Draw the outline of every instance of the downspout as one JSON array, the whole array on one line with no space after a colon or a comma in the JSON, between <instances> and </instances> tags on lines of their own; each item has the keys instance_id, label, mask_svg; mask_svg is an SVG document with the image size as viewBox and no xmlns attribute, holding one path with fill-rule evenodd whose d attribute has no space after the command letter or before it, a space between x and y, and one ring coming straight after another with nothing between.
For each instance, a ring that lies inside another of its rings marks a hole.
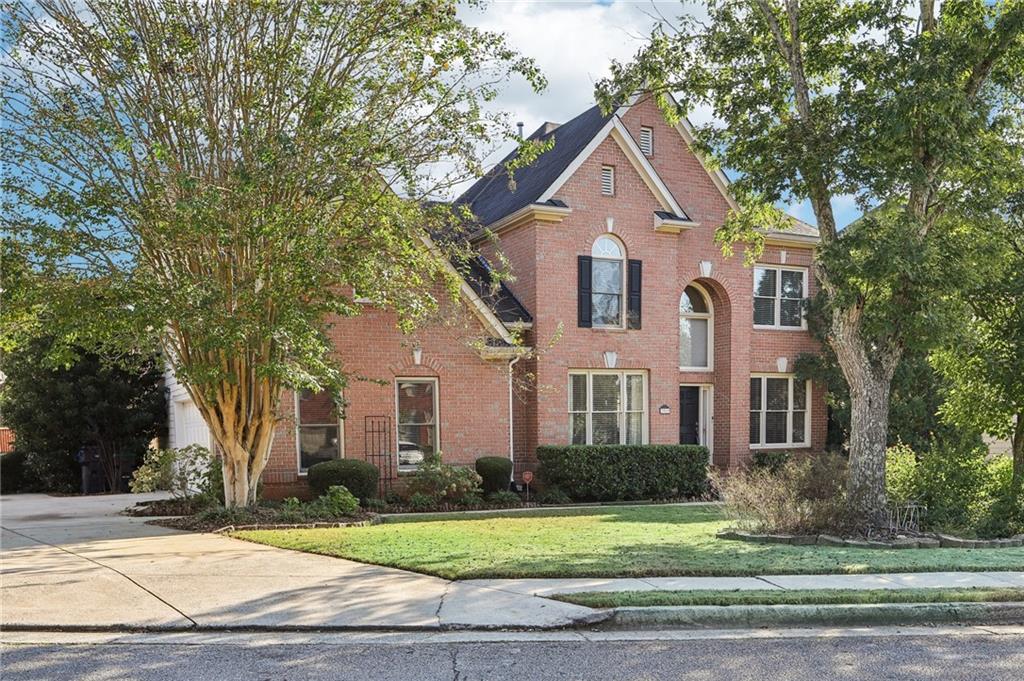
<instances>
[{"instance_id":1,"label":"downspout","mask_svg":"<svg viewBox=\"0 0 1024 681\"><path fill-rule=\"evenodd\" d=\"M513 408L514 404L513 399L513 366L522 358L518 355L509 360L508 371L509 417L509 458L513 465L510 482L514 482L514 425Z\"/></svg>"}]
</instances>

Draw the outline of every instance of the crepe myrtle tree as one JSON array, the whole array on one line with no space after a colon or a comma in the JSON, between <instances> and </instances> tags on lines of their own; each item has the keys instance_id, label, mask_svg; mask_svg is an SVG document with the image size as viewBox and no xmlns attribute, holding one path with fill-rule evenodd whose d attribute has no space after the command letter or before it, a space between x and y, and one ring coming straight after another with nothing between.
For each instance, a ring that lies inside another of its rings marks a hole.
<instances>
[{"instance_id":1,"label":"crepe myrtle tree","mask_svg":"<svg viewBox=\"0 0 1024 681\"><path fill-rule=\"evenodd\" d=\"M338 396L345 380L324 330L332 316L357 314L353 292L395 312L406 331L436 308L440 292L458 290L444 262L458 239L427 248L427 235L456 221L448 210L426 201L480 171L480 159L489 146L513 137L507 116L484 111L503 83L520 76L535 88L544 84L533 63L507 47L502 36L468 27L456 15L456 0L273 0L225 2L178 0L35 0L5 3L2 71L4 138L2 190L5 227L32 263L31 283L10 296L20 304L12 315L32 309L51 337L113 349L135 346L144 335L158 335L165 356L199 408L222 455L227 505L251 505L269 454L283 388L327 390Z\"/></svg>"},{"instance_id":2,"label":"crepe myrtle tree","mask_svg":"<svg viewBox=\"0 0 1024 681\"><path fill-rule=\"evenodd\" d=\"M928 343L942 316L940 293L955 284L961 260L957 240L970 239L975 225L992 213L1021 170L1021 99L1024 83L1024 3L1020 0L949 2L894 0L709 0L706 18L682 17L675 26L663 21L631 62L613 64L612 77L598 84L598 98L607 109L641 91L650 92L671 121L699 106L710 112L712 121L696 128L697 150L737 174L733 186L740 210L731 212L717 237L728 254L733 243L742 243L748 263L763 250L763 228L785 228L788 219L772 207L779 202L809 202L822 236L816 266L828 319L826 336L850 388L851 414L848 491L865 524L885 520L885 453L890 381L904 351L911 344ZM857 230L839 230L835 214L837 198L853 195L864 214Z\"/></svg>"}]
</instances>

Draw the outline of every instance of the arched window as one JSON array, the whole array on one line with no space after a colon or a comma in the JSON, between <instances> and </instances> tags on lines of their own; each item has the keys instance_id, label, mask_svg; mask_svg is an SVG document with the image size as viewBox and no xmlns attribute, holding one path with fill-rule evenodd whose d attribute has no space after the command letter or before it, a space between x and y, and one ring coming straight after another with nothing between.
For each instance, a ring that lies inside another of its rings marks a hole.
<instances>
[{"instance_id":1,"label":"arched window","mask_svg":"<svg viewBox=\"0 0 1024 681\"><path fill-rule=\"evenodd\" d=\"M594 327L621 327L623 320L623 300L625 252L621 243L614 238L603 234L594 243L592 247L591 293L592 323Z\"/></svg>"},{"instance_id":2,"label":"arched window","mask_svg":"<svg viewBox=\"0 0 1024 681\"><path fill-rule=\"evenodd\" d=\"M680 369L708 370L712 368L713 311L708 296L699 286L692 284L685 287L679 302L680 326Z\"/></svg>"}]
</instances>

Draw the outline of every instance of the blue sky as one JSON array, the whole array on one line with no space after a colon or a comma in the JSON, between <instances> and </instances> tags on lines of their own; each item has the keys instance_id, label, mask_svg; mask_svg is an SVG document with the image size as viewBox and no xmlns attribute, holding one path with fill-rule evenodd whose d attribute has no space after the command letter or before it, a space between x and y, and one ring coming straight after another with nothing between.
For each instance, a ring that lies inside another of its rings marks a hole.
<instances>
[{"instance_id":1,"label":"blue sky","mask_svg":"<svg viewBox=\"0 0 1024 681\"><path fill-rule=\"evenodd\" d=\"M523 121L528 132L546 121L564 122L593 105L593 84L606 75L612 59L626 60L636 52L660 14L671 19L683 12L694 13L701 11L695 4L669 0L494 0L482 10L464 7L462 15L467 24L505 33L510 43L522 53L535 59L550 83L542 94L533 93L524 82L512 83L497 100L496 107L514 113L514 120ZM844 226L860 215L851 197L842 197L835 202L838 224ZM815 220L809 204L805 203L782 207L795 216L813 224ZM692 118L698 122L708 113L697 111Z\"/></svg>"}]
</instances>

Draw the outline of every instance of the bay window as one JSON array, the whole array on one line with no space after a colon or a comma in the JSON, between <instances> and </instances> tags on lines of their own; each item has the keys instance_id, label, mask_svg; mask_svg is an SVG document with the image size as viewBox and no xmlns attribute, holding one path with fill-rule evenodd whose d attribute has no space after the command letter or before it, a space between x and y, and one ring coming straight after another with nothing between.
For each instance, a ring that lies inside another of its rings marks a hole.
<instances>
[{"instance_id":1,"label":"bay window","mask_svg":"<svg viewBox=\"0 0 1024 681\"><path fill-rule=\"evenodd\" d=\"M569 418L570 438L571 444L599 445L604 444L642 444L646 441L647 409L646 381L644 372L596 370L569 373Z\"/></svg>"},{"instance_id":2,"label":"bay window","mask_svg":"<svg viewBox=\"0 0 1024 681\"><path fill-rule=\"evenodd\" d=\"M768 448L790 446L810 446L808 408L810 393L810 382L800 380L790 375L765 375L750 377L750 448Z\"/></svg>"}]
</instances>

